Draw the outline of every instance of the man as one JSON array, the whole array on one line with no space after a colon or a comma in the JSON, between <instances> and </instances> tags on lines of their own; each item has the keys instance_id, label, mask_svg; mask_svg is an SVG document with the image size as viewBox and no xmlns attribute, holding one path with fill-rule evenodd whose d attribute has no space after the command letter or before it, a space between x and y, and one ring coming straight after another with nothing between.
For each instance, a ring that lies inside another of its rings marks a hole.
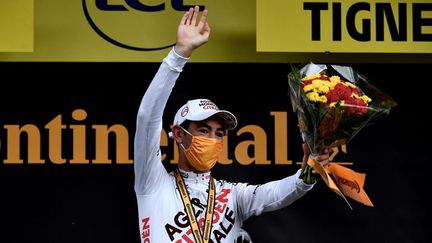
<instances>
[{"instance_id":1,"label":"man","mask_svg":"<svg viewBox=\"0 0 432 243\"><path fill-rule=\"evenodd\" d=\"M199 21L197 19L199 8L195 7L186 12L182 18L177 33L177 43L164 60L143 98L138 112L134 151L135 165L135 188L138 204L141 242L154 242L158 243L175 242L235 242L241 228L242 222L251 216L278 209L288 205L306 193L314 185L307 185L299 178L300 170L294 175L281 180L267 183L259 186L215 180L209 172L216 162L222 149L222 142L226 130L235 129L238 120L231 112L219 109L214 103L206 99L190 100L180 108L175 116L171 136L179 145L179 158L178 169L168 174L161 162L160 139L163 112L173 87L183 67L194 50L209 40L210 28L207 19L208 11L204 10ZM328 163L328 154L318 156L318 161L323 164ZM309 155L306 149L305 156Z\"/></svg>"}]
</instances>

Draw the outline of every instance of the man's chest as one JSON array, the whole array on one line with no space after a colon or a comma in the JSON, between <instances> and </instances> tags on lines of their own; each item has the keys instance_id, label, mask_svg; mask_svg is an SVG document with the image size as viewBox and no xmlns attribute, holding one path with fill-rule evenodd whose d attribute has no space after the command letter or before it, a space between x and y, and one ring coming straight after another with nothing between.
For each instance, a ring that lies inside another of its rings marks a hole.
<instances>
[{"instance_id":1,"label":"man's chest","mask_svg":"<svg viewBox=\"0 0 432 243\"><path fill-rule=\"evenodd\" d=\"M215 196L212 213L211 238L211 242L233 242L241 225L237 216L237 209L234 194L231 188L219 188L219 189ZM172 210L166 210L163 212L164 216L158 219L166 218L160 223L163 228L163 234L168 237L169 241L178 243L183 242L194 242L194 237L189 222L189 218L187 214L183 203L180 197L172 198L174 205L165 208L169 208ZM198 226L202 233L205 225L205 219L208 203L208 198L206 193L194 193L193 190L190 194L190 199Z\"/></svg>"}]
</instances>

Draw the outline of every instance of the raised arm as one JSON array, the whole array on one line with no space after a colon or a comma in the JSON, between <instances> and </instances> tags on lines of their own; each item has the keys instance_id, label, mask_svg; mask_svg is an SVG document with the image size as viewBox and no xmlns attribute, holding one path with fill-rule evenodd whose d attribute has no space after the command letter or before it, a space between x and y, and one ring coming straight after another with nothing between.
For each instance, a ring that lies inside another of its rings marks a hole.
<instances>
[{"instance_id":1,"label":"raised arm","mask_svg":"<svg viewBox=\"0 0 432 243\"><path fill-rule=\"evenodd\" d=\"M135 190L137 194L144 195L154 193L164 182L168 175L161 161L160 142L160 136L162 128L162 116L168 99L171 93L176 81L188 59L194 50L208 41L210 30L207 20L207 10L204 11L198 24L197 19L199 7L191 8L191 9L183 15L177 30L177 39L175 47L163 61L159 69L144 95L139 108L137 118L134 147Z\"/></svg>"}]
</instances>

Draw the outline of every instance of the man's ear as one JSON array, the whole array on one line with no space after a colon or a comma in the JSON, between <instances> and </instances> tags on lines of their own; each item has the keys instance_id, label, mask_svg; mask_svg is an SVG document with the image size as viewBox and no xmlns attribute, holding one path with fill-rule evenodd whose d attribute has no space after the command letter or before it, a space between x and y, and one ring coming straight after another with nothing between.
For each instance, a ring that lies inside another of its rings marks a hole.
<instances>
[{"instance_id":1,"label":"man's ear","mask_svg":"<svg viewBox=\"0 0 432 243\"><path fill-rule=\"evenodd\" d=\"M173 126L172 131L173 138L176 142L181 143L182 143L184 134L183 135L183 131L178 125L174 125L176 126Z\"/></svg>"}]
</instances>

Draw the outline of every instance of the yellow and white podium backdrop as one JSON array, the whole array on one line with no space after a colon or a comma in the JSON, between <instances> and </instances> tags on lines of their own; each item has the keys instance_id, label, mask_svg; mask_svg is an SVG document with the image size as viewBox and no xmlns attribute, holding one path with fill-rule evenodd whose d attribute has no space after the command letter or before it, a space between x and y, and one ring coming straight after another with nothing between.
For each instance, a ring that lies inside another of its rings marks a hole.
<instances>
[{"instance_id":1,"label":"yellow and white podium backdrop","mask_svg":"<svg viewBox=\"0 0 432 243\"><path fill-rule=\"evenodd\" d=\"M75 0L71 1L39 0L34 3L34 48L31 50L31 13L22 15L30 11L31 1L2 1L1 17L2 37L1 43L6 41L32 52L22 54L19 49L11 49L4 45L0 51L0 61L35 61L50 62L54 61L105 62L159 62L175 42L175 30L181 15L192 5L198 5L209 10L209 20L212 30L211 41L193 56L192 62L326 62L428 62L432 57L432 3L428 0L408 0L403 2L387 0L378 2L371 0L345 0L337 2L312 0L303 1L261 0L254 1L246 0L231 1L227 0L170 0ZM20 6L13 11L6 11L11 6Z\"/></svg>"}]
</instances>

